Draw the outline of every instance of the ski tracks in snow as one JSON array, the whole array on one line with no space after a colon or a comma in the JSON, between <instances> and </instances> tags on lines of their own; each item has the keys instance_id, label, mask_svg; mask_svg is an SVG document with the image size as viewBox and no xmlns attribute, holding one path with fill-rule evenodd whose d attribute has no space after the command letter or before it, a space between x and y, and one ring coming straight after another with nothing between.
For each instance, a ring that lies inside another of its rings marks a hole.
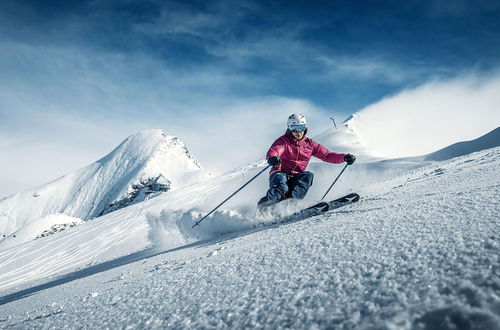
<instances>
[{"instance_id":1,"label":"ski tracks in snow","mask_svg":"<svg viewBox=\"0 0 500 330\"><path fill-rule=\"evenodd\" d=\"M36 240L0 251L0 290L48 276L52 276L112 259L144 249L151 245L149 234L151 227L148 219L159 217L161 221L166 214L172 214L181 206L185 208L199 205L199 200L204 200L226 186L228 182L233 182L245 172L255 167L249 166L209 180L201 184L194 184L170 192L166 195L142 202L89 221L74 228L69 229L59 234ZM189 218L192 213L186 210L185 214ZM209 233L207 237L212 237L218 234ZM189 219L184 219L187 227ZM187 238L181 243L189 243Z\"/></svg>"},{"instance_id":2,"label":"ski tracks in snow","mask_svg":"<svg viewBox=\"0 0 500 330\"><path fill-rule=\"evenodd\" d=\"M36 240L31 242L13 247L0 252L0 268L2 272L0 276L1 288L5 288L42 277L74 269L86 265L90 265L98 259L100 255L110 251L147 228L145 221L140 222L136 221L142 211L142 206L134 212L125 213L123 220L117 215L106 221L100 219L87 221L85 230L67 230L66 235L60 235L45 238L43 243ZM116 248L116 256L120 255L120 251ZM23 259L28 261L23 263Z\"/></svg>"}]
</instances>

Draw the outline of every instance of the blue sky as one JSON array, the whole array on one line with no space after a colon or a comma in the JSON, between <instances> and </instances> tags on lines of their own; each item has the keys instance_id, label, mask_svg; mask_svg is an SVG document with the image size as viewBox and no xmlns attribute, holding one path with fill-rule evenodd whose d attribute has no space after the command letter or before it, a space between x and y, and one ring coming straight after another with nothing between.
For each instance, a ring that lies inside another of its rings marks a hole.
<instances>
[{"instance_id":1,"label":"blue sky","mask_svg":"<svg viewBox=\"0 0 500 330\"><path fill-rule=\"evenodd\" d=\"M500 64L500 1L143 1L17 1L3 0L0 5L0 133L4 173L0 180L0 186L25 188L42 183L94 161L108 152L127 136L145 128L156 127L179 136L202 164L223 170L255 159L281 131L286 115L296 110L307 113L313 126L319 130L331 124L328 117L333 116L339 120L382 99L431 81L453 79L464 75L487 76L498 71ZM258 140L247 156L241 156L237 146L249 147L253 138ZM232 127L242 134L232 138L234 144L226 142ZM221 152L206 152L206 138ZM4 194L15 192L18 188L3 188Z\"/></svg>"}]
</instances>

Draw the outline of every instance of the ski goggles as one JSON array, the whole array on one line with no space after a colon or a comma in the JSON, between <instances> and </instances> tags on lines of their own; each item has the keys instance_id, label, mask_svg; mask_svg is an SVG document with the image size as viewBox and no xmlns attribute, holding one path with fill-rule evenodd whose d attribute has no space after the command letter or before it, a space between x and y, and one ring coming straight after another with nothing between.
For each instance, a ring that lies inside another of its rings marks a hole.
<instances>
[{"instance_id":1,"label":"ski goggles","mask_svg":"<svg viewBox=\"0 0 500 330\"><path fill-rule=\"evenodd\" d=\"M291 131L298 132L304 132L306 129L307 128L306 125L302 124L300 125L290 125L289 128Z\"/></svg>"}]
</instances>

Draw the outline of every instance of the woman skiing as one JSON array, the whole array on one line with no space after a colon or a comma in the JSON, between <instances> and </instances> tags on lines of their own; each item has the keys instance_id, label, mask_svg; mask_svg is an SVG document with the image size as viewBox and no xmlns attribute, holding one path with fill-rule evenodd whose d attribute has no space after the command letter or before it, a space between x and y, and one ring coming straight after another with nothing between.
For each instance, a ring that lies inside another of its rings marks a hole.
<instances>
[{"instance_id":1,"label":"woman skiing","mask_svg":"<svg viewBox=\"0 0 500 330\"><path fill-rule=\"evenodd\" d=\"M289 116L287 124L288 128L285 134L277 139L272 145L267 153L266 157L268 164L272 167L270 171L269 184L270 187L266 195L258 203L258 207L268 206L289 198L303 199L313 182L313 173L305 170L312 156L316 157L326 162L337 164L345 162L350 165L356 160L355 156L350 154L335 153L330 151L306 136L307 132L307 120L302 114L296 113Z\"/></svg>"}]
</instances>

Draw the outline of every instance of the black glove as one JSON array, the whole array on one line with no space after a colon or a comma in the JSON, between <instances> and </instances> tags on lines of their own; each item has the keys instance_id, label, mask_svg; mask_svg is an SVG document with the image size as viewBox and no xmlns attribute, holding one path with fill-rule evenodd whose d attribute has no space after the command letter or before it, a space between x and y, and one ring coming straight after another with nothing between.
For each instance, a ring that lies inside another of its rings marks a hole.
<instances>
[{"instance_id":1,"label":"black glove","mask_svg":"<svg viewBox=\"0 0 500 330\"><path fill-rule=\"evenodd\" d=\"M280 163L280 158L277 156L271 156L267 161L269 165L274 167Z\"/></svg>"},{"instance_id":2,"label":"black glove","mask_svg":"<svg viewBox=\"0 0 500 330\"><path fill-rule=\"evenodd\" d=\"M344 157L344 161L349 165L351 165L355 162L356 158L354 155L350 154L346 154Z\"/></svg>"}]
</instances>

